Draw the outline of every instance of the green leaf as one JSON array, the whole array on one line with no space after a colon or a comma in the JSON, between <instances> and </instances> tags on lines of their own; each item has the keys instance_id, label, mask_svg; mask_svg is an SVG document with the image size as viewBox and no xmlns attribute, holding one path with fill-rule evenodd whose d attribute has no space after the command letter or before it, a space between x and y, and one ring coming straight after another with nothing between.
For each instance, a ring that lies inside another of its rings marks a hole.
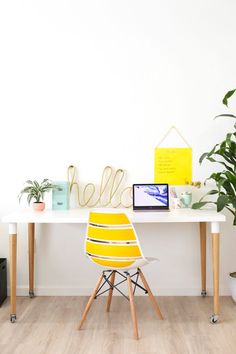
<instances>
[{"instance_id":1,"label":"green leaf","mask_svg":"<svg viewBox=\"0 0 236 354\"><path fill-rule=\"evenodd\" d=\"M212 195L217 194L220 192L217 190L211 190L205 194L199 201L200 202L208 195Z\"/></svg>"},{"instance_id":2,"label":"green leaf","mask_svg":"<svg viewBox=\"0 0 236 354\"><path fill-rule=\"evenodd\" d=\"M21 194L25 193L29 193L31 191L32 187L30 186L23 188L20 193Z\"/></svg>"},{"instance_id":3,"label":"green leaf","mask_svg":"<svg viewBox=\"0 0 236 354\"><path fill-rule=\"evenodd\" d=\"M227 171L225 174L228 179L234 187L236 191L236 178L235 174L231 173L232 172Z\"/></svg>"},{"instance_id":4,"label":"green leaf","mask_svg":"<svg viewBox=\"0 0 236 354\"><path fill-rule=\"evenodd\" d=\"M28 195L27 199L28 203L29 205L31 201L34 197L33 195Z\"/></svg>"},{"instance_id":5,"label":"green leaf","mask_svg":"<svg viewBox=\"0 0 236 354\"><path fill-rule=\"evenodd\" d=\"M226 210L227 208L234 216L235 214L236 211L231 209L232 208L230 208L226 206Z\"/></svg>"},{"instance_id":6,"label":"green leaf","mask_svg":"<svg viewBox=\"0 0 236 354\"><path fill-rule=\"evenodd\" d=\"M211 157L207 157L207 161L208 160L211 162L218 162L218 161Z\"/></svg>"},{"instance_id":7,"label":"green leaf","mask_svg":"<svg viewBox=\"0 0 236 354\"><path fill-rule=\"evenodd\" d=\"M227 170L232 172L233 174L234 172L233 168L228 165L225 165L227 164L221 161L215 160L211 162L216 162L221 164L221 165L225 166L225 167Z\"/></svg>"},{"instance_id":8,"label":"green leaf","mask_svg":"<svg viewBox=\"0 0 236 354\"><path fill-rule=\"evenodd\" d=\"M232 165L234 165L234 161L233 161L231 156L225 151L219 150L219 153L218 151L214 154L216 155L215 158L215 162L224 163L225 163L225 162L221 160L225 160L228 163ZM219 160L218 159L219 157L223 158ZM232 168L231 165L230 168Z\"/></svg>"},{"instance_id":9,"label":"green leaf","mask_svg":"<svg viewBox=\"0 0 236 354\"><path fill-rule=\"evenodd\" d=\"M228 203L229 199L227 195L220 195L217 200L216 205L217 203L217 212L219 212L224 209L224 208Z\"/></svg>"},{"instance_id":10,"label":"green leaf","mask_svg":"<svg viewBox=\"0 0 236 354\"><path fill-rule=\"evenodd\" d=\"M46 178L46 179L43 180L41 184L45 184L44 183L49 181L50 180Z\"/></svg>"},{"instance_id":11,"label":"green leaf","mask_svg":"<svg viewBox=\"0 0 236 354\"><path fill-rule=\"evenodd\" d=\"M200 201L202 202L197 202L192 205L192 209L199 209L206 205L206 204L211 203L216 204L214 202L210 201Z\"/></svg>"},{"instance_id":12,"label":"green leaf","mask_svg":"<svg viewBox=\"0 0 236 354\"><path fill-rule=\"evenodd\" d=\"M215 116L214 120L215 119L219 117L228 117L236 119L236 115L235 117L233 114L222 114Z\"/></svg>"},{"instance_id":13,"label":"green leaf","mask_svg":"<svg viewBox=\"0 0 236 354\"><path fill-rule=\"evenodd\" d=\"M200 165L204 159L208 156L208 153L203 153L200 158L199 161Z\"/></svg>"},{"instance_id":14,"label":"green leaf","mask_svg":"<svg viewBox=\"0 0 236 354\"><path fill-rule=\"evenodd\" d=\"M225 95L222 101L224 105L226 105L228 108L228 99L233 95L236 90L236 89L234 89L229 91L225 94Z\"/></svg>"},{"instance_id":15,"label":"green leaf","mask_svg":"<svg viewBox=\"0 0 236 354\"><path fill-rule=\"evenodd\" d=\"M38 187L39 189L39 183L36 181L34 181L33 183L37 189Z\"/></svg>"},{"instance_id":16,"label":"green leaf","mask_svg":"<svg viewBox=\"0 0 236 354\"><path fill-rule=\"evenodd\" d=\"M216 181L219 181L221 178L221 172L216 172L218 173L213 173L210 175L211 176L207 178L206 181L210 179L212 179Z\"/></svg>"},{"instance_id":17,"label":"green leaf","mask_svg":"<svg viewBox=\"0 0 236 354\"><path fill-rule=\"evenodd\" d=\"M230 195L234 196L235 200L236 200L235 196L235 192L232 186L231 185L230 181L228 179L222 178L218 183L217 185L220 191L221 187L223 187L226 191L228 195Z\"/></svg>"},{"instance_id":18,"label":"green leaf","mask_svg":"<svg viewBox=\"0 0 236 354\"><path fill-rule=\"evenodd\" d=\"M236 208L236 200L235 195L232 195L228 196L229 198L228 206L229 205L231 204L235 210Z\"/></svg>"},{"instance_id":19,"label":"green leaf","mask_svg":"<svg viewBox=\"0 0 236 354\"><path fill-rule=\"evenodd\" d=\"M208 160L210 156L214 154L216 147L220 145L218 144L216 144L212 149L210 152L205 152L207 153L202 154L199 160L200 165L201 164L204 158L208 158Z\"/></svg>"},{"instance_id":20,"label":"green leaf","mask_svg":"<svg viewBox=\"0 0 236 354\"><path fill-rule=\"evenodd\" d=\"M230 148L231 144L231 139L232 133L228 133L226 136L226 143Z\"/></svg>"}]
</instances>

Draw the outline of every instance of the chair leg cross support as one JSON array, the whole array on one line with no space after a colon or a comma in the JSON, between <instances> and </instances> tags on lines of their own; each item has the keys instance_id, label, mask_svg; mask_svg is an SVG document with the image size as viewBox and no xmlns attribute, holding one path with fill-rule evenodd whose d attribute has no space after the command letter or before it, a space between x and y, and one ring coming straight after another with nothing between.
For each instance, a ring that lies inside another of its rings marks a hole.
<instances>
[{"instance_id":1,"label":"chair leg cross support","mask_svg":"<svg viewBox=\"0 0 236 354\"><path fill-rule=\"evenodd\" d=\"M128 300L130 299L117 287L121 284L127 281L127 277L129 274L132 283L134 286L133 294L135 294L136 287L140 288L142 290L147 294L149 290L146 289L138 283L139 276L139 272L138 271L132 275L131 275L127 272L123 272L126 274L125 275L115 270L111 271L104 271L103 274L103 278L104 280L102 284L97 291L95 298L109 291L109 294L112 294L113 290L115 289L123 296ZM116 273L123 277L123 280L119 281L118 283L114 284L115 276ZM108 283L109 288L102 291L101 291L106 283L107 285ZM106 276L105 272L110 272L110 276ZM132 280L132 278L136 275L137 275L136 280Z\"/></svg>"},{"instance_id":2,"label":"chair leg cross support","mask_svg":"<svg viewBox=\"0 0 236 354\"><path fill-rule=\"evenodd\" d=\"M138 331L136 311L134 300L134 296L136 288L138 287L142 290L149 295L149 298L155 311L160 319L163 319L160 309L156 300L141 270L138 268L136 272L132 275L129 274L129 272L124 272L124 274L116 270L111 270L103 271L99 278L95 288L87 304L85 309L80 323L78 329L81 329L88 313L94 300L94 299L108 291L107 309L106 307L107 312L109 312L113 293L113 290L116 289L123 296L129 301L130 305L131 314L133 325L134 338L138 340ZM129 298L117 287L127 281ZM115 284L115 280L116 274L119 274L123 279ZM110 287L105 290L101 291L106 283ZM138 283L139 277L142 279L143 287ZM136 280L131 279L136 275ZM106 275L107 271L111 274ZM134 284L134 287L131 285Z\"/></svg>"}]
</instances>

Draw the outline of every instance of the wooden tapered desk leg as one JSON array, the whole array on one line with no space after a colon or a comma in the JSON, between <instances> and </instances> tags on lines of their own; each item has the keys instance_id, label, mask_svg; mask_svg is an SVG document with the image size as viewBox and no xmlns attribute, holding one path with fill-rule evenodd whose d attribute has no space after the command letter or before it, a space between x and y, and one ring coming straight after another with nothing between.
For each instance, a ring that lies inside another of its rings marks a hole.
<instances>
[{"instance_id":1,"label":"wooden tapered desk leg","mask_svg":"<svg viewBox=\"0 0 236 354\"><path fill-rule=\"evenodd\" d=\"M29 270L29 294L30 298L34 297L34 258L35 240L35 224L33 223L29 223L28 226L28 252Z\"/></svg>"},{"instance_id":2,"label":"wooden tapered desk leg","mask_svg":"<svg viewBox=\"0 0 236 354\"><path fill-rule=\"evenodd\" d=\"M13 324L16 320L16 278L17 258L17 224L13 223L12 223L10 224L9 225L9 245L10 265L10 320Z\"/></svg>"},{"instance_id":3,"label":"wooden tapered desk leg","mask_svg":"<svg viewBox=\"0 0 236 354\"><path fill-rule=\"evenodd\" d=\"M220 241L219 224L217 223L212 223L211 225L212 245L212 255L213 275L213 292L214 300L213 314L211 317L211 321L212 323L216 323L218 321L218 317L220 312L219 295L219 275L220 255Z\"/></svg>"},{"instance_id":4,"label":"wooden tapered desk leg","mask_svg":"<svg viewBox=\"0 0 236 354\"><path fill-rule=\"evenodd\" d=\"M206 222L200 222L200 242L201 260L201 277L202 289L201 294L204 298L205 297L207 293L206 292Z\"/></svg>"}]
</instances>

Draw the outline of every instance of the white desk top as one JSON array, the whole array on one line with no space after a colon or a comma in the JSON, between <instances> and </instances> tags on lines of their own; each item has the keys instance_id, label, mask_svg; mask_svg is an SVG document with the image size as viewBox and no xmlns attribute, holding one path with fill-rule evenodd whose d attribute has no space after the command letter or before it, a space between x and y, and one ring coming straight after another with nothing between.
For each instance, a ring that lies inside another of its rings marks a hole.
<instances>
[{"instance_id":1,"label":"white desk top","mask_svg":"<svg viewBox=\"0 0 236 354\"><path fill-rule=\"evenodd\" d=\"M178 209L167 212L164 211L160 212L135 212L130 209L113 209L117 212L125 212L133 223L175 223L182 222L180 223L189 222L224 222L226 219L222 213L218 213L214 210L210 209L201 210L185 209ZM79 209L72 209L64 211L50 210L45 210L42 212L36 212L32 210L20 210L9 214L2 217L2 222L5 223L83 223L87 223L90 209Z\"/></svg>"}]
</instances>

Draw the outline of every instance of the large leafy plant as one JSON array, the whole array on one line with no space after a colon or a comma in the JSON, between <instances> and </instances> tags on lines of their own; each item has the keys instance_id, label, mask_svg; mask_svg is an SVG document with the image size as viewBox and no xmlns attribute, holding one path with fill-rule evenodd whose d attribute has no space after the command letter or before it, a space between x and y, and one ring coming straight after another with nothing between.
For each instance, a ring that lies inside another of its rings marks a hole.
<instances>
[{"instance_id":1,"label":"large leafy plant","mask_svg":"<svg viewBox=\"0 0 236 354\"><path fill-rule=\"evenodd\" d=\"M205 160L215 163L221 164L223 166L223 170L216 172L212 173L206 180L213 180L216 185L216 189L211 190L200 199L199 202L193 204L192 209L198 209L210 203L217 205L217 211L219 212L225 208L229 210L233 214L234 218L233 224L236 225L236 122L234 125L234 131L227 134L225 138L222 142L215 145L210 152L206 152L201 156L199 160L200 164ZM223 100L223 104L228 107L228 99L235 93L236 89L230 91L224 96ZM236 116L232 114L222 114L215 117L228 117L236 119ZM217 195L216 201L209 200L205 200L205 198L210 195Z\"/></svg>"},{"instance_id":2,"label":"large leafy plant","mask_svg":"<svg viewBox=\"0 0 236 354\"><path fill-rule=\"evenodd\" d=\"M33 198L37 204L43 201L45 193L57 187L48 179L44 179L41 183L38 182L34 180L35 181L28 180L24 183L26 184L24 188L20 191L19 198L19 202L24 194L28 194L27 199L29 205L31 201Z\"/></svg>"}]
</instances>

